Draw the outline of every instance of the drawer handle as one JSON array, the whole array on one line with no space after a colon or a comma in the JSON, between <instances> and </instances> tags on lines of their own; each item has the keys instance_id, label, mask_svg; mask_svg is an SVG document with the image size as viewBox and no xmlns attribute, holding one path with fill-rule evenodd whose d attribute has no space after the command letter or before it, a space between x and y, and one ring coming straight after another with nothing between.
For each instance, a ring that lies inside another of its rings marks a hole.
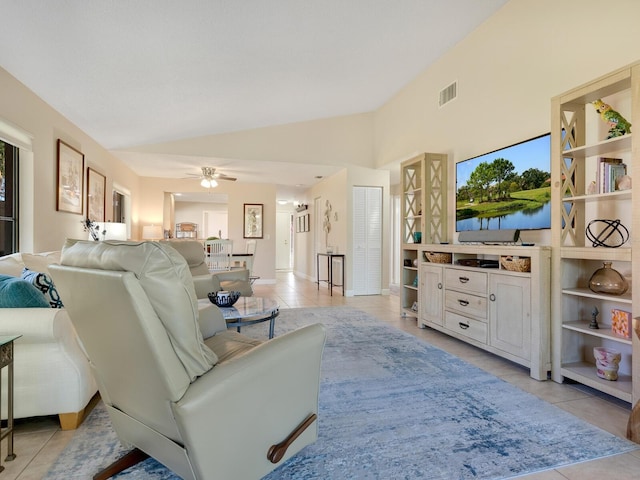
<instances>
[{"instance_id":1,"label":"drawer handle","mask_svg":"<svg viewBox=\"0 0 640 480\"><path fill-rule=\"evenodd\" d=\"M468 329L471 326L468 324L466 324L462 322L459 322L459 327L464 330Z\"/></svg>"},{"instance_id":2,"label":"drawer handle","mask_svg":"<svg viewBox=\"0 0 640 480\"><path fill-rule=\"evenodd\" d=\"M491 301L495 301L496 299L496 298L495 294L490 294L489 298L490 298Z\"/></svg>"},{"instance_id":3,"label":"drawer handle","mask_svg":"<svg viewBox=\"0 0 640 480\"><path fill-rule=\"evenodd\" d=\"M469 278L467 277L459 277L459 281L462 283L467 283L469 280Z\"/></svg>"},{"instance_id":4,"label":"drawer handle","mask_svg":"<svg viewBox=\"0 0 640 480\"><path fill-rule=\"evenodd\" d=\"M458 301L461 306L467 306L469 305L469 301L464 300L460 299Z\"/></svg>"},{"instance_id":5,"label":"drawer handle","mask_svg":"<svg viewBox=\"0 0 640 480\"><path fill-rule=\"evenodd\" d=\"M441 290L443 287L442 283L440 281L437 286L437 288Z\"/></svg>"}]
</instances>

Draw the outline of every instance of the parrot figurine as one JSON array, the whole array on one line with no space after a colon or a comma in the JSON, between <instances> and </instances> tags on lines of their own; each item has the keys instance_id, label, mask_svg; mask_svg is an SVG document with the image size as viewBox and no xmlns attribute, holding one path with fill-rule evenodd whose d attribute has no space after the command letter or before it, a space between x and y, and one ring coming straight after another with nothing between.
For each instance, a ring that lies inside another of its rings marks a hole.
<instances>
[{"instance_id":1,"label":"parrot figurine","mask_svg":"<svg viewBox=\"0 0 640 480\"><path fill-rule=\"evenodd\" d=\"M607 138L608 139L621 136L631 132L631 124L621 115L616 111L611 108L611 106L605 103L600 98L592 103L603 120L609 124L610 128Z\"/></svg>"}]
</instances>

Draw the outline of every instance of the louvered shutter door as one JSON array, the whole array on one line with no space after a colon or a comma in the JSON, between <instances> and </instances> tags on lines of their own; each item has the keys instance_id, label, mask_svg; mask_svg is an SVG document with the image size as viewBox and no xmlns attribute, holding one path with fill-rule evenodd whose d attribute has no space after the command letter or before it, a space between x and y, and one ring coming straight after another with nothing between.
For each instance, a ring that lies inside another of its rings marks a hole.
<instances>
[{"instance_id":1,"label":"louvered shutter door","mask_svg":"<svg viewBox=\"0 0 640 480\"><path fill-rule=\"evenodd\" d=\"M382 251L382 189L378 187L353 187L353 287L354 295L368 295L381 293Z\"/></svg>"}]
</instances>

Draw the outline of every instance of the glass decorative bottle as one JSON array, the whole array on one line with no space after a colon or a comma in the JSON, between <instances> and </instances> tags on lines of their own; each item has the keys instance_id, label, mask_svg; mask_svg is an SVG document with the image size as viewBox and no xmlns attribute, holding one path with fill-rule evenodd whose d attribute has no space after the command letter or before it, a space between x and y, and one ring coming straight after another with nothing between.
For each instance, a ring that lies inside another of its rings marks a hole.
<instances>
[{"instance_id":1,"label":"glass decorative bottle","mask_svg":"<svg viewBox=\"0 0 640 480\"><path fill-rule=\"evenodd\" d=\"M591 277L589 283L589 289L596 293L601 293L615 295L623 295L628 289L628 282L618 271L612 268L612 262L606 261L603 263L603 267L596 270Z\"/></svg>"}]
</instances>

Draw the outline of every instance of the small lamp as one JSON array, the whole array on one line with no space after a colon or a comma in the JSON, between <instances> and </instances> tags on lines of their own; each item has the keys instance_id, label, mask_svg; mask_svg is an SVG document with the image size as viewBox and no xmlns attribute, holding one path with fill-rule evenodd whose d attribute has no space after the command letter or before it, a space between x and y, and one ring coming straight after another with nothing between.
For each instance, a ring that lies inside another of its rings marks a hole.
<instances>
[{"instance_id":1,"label":"small lamp","mask_svg":"<svg viewBox=\"0 0 640 480\"><path fill-rule=\"evenodd\" d=\"M163 231L161 226L150 225L148 226L143 226L142 235L143 240L158 240L163 238Z\"/></svg>"},{"instance_id":2,"label":"small lamp","mask_svg":"<svg viewBox=\"0 0 640 480\"><path fill-rule=\"evenodd\" d=\"M127 240L126 224L118 222L96 222L99 228L101 240Z\"/></svg>"}]
</instances>

